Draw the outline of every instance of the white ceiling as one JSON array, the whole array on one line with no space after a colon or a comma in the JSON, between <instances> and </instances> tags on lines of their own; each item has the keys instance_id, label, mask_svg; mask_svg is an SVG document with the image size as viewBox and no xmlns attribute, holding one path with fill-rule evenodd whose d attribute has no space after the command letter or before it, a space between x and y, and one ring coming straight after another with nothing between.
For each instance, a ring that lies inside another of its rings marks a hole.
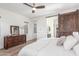
<instances>
[{"instance_id":1,"label":"white ceiling","mask_svg":"<svg viewBox=\"0 0 79 59\"><path fill-rule=\"evenodd\" d=\"M30 7L25 5L21 3L0 3L0 8L6 9L13 12L26 16L26 17L31 18L45 15L45 16L49 15L53 15L63 11L65 10L74 9L78 9L79 8L79 4L75 3L69 3L71 4L67 3L60 3L62 4L58 3L59 4L55 3L36 3L36 7L38 5L45 5L45 8L43 9L36 10L36 12L34 13L32 13L32 8L30 8ZM31 2L30 5L32 5Z\"/></svg>"}]
</instances>

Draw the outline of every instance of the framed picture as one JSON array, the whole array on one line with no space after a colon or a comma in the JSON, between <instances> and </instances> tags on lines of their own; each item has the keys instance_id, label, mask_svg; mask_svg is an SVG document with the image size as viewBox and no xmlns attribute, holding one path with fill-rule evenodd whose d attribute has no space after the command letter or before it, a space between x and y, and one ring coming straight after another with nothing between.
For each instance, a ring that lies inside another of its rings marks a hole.
<instances>
[{"instance_id":1,"label":"framed picture","mask_svg":"<svg viewBox=\"0 0 79 59\"><path fill-rule=\"evenodd\" d=\"M11 25L10 27L10 31L11 35L19 35L19 26L15 26Z\"/></svg>"}]
</instances>

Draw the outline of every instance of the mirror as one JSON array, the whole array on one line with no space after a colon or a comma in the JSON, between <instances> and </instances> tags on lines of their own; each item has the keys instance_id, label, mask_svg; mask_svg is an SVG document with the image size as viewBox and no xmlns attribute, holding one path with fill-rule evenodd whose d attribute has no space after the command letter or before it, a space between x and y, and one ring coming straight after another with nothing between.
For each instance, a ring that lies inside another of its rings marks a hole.
<instances>
[{"instance_id":1,"label":"mirror","mask_svg":"<svg viewBox=\"0 0 79 59\"><path fill-rule=\"evenodd\" d=\"M10 31L11 35L19 35L19 26L10 26Z\"/></svg>"}]
</instances>

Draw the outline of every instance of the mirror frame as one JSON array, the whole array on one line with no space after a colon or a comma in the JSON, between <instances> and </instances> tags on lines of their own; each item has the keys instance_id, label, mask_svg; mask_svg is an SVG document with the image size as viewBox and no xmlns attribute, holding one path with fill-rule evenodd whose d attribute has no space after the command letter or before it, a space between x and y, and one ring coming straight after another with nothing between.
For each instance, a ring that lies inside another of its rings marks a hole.
<instances>
[{"instance_id":1,"label":"mirror frame","mask_svg":"<svg viewBox=\"0 0 79 59\"><path fill-rule=\"evenodd\" d=\"M19 26L15 26L11 25L10 27L10 31L11 35L19 35ZM14 28L17 28L17 34L12 32L16 31L14 29Z\"/></svg>"}]
</instances>

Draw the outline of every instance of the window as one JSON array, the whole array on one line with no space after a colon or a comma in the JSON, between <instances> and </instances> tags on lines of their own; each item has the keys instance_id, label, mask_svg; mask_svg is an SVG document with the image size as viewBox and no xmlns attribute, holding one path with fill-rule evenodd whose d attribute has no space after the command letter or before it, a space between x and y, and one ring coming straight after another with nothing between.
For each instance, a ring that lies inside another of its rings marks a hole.
<instances>
[{"instance_id":1,"label":"window","mask_svg":"<svg viewBox=\"0 0 79 59\"><path fill-rule=\"evenodd\" d=\"M28 24L25 24L24 27L24 33L27 34L28 32Z\"/></svg>"},{"instance_id":2,"label":"window","mask_svg":"<svg viewBox=\"0 0 79 59\"><path fill-rule=\"evenodd\" d=\"M34 33L37 33L37 24L34 24Z\"/></svg>"}]
</instances>

